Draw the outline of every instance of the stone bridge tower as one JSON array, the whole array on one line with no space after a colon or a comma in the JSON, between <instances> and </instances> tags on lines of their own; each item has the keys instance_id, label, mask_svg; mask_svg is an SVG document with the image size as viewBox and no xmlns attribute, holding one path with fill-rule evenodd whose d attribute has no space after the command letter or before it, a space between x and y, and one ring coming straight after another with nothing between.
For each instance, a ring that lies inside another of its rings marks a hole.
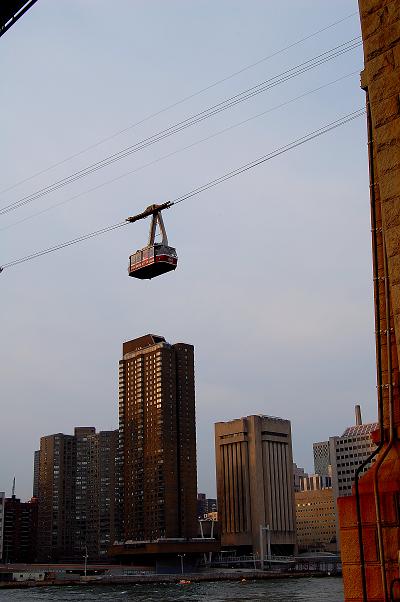
<instances>
[{"instance_id":1,"label":"stone bridge tower","mask_svg":"<svg viewBox=\"0 0 400 602\"><path fill-rule=\"evenodd\" d=\"M360 467L351 497L339 499L343 570L346 602L387 602L400 599L399 551L400 547L400 402L399 377L400 329L400 0L359 0L365 67L361 75L361 85L366 93L370 182L371 222L375 310L376 351L379 430L374 434L378 447L375 453L375 462L365 475L360 478L362 467Z\"/></svg>"}]
</instances>

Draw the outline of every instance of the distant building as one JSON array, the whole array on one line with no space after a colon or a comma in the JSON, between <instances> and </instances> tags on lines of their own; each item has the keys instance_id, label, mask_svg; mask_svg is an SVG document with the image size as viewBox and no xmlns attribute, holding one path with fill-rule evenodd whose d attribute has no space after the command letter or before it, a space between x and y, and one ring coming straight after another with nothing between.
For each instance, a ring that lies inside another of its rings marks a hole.
<instances>
[{"instance_id":1,"label":"distant building","mask_svg":"<svg viewBox=\"0 0 400 602\"><path fill-rule=\"evenodd\" d=\"M81 556L87 552L90 558L101 558L106 556L108 549L115 539L114 525L115 509L115 466L118 447L118 431L101 431L97 433L94 427L79 427L75 429L76 453L75 494L75 527L74 544L75 548Z\"/></svg>"},{"instance_id":2,"label":"distant building","mask_svg":"<svg viewBox=\"0 0 400 602\"><path fill-rule=\"evenodd\" d=\"M40 450L38 450L34 452L34 460L33 479L33 497L38 497L39 472Z\"/></svg>"},{"instance_id":3,"label":"distant building","mask_svg":"<svg viewBox=\"0 0 400 602\"><path fill-rule=\"evenodd\" d=\"M297 533L297 541L300 552L308 551L311 552L336 552L337 548L336 539L336 505L333 493L332 488L325 488L321 489L312 489L295 492Z\"/></svg>"},{"instance_id":4,"label":"distant building","mask_svg":"<svg viewBox=\"0 0 400 602\"><path fill-rule=\"evenodd\" d=\"M215 423L215 430L218 512L221 523L221 541L222 547L236 548L240 553L253 552L260 554L261 544L265 554L269 540L272 553L282 555L295 553L296 547L296 531L291 432L290 421L273 417L256 415L225 422Z\"/></svg>"},{"instance_id":5,"label":"distant building","mask_svg":"<svg viewBox=\"0 0 400 602\"><path fill-rule=\"evenodd\" d=\"M0 562L3 558L3 546L4 526L4 512L5 494L4 492L0 492Z\"/></svg>"},{"instance_id":6,"label":"distant building","mask_svg":"<svg viewBox=\"0 0 400 602\"><path fill-rule=\"evenodd\" d=\"M331 467L330 446L329 441L324 441L320 442L313 443L314 469L314 473L322 475L331 475Z\"/></svg>"},{"instance_id":7,"label":"distant building","mask_svg":"<svg viewBox=\"0 0 400 602\"><path fill-rule=\"evenodd\" d=\"M74 436L58 433L56 434L42 437L40 441L40 451L38 493L38 560L42 562L55 562L63 560L70 560L75 558L74 534L75 508L75 480L76 458L76 444Z\"/></svg>"},{"instance_id":8,"label":"distant building","mask_svg":"<svg viewBox=\"0 0 400 602\"><path fill-rule=\"evenodd\" d=\"M333 458L332 469L332 478L333 486L336 497L351 495L356 470L360 464L362 464L376 448L376 444L372 441L371 434L380 426L376 423L368 424L350 427L345 430L341 437L330 437L331 454Z\"/></svg>"},{"instance_id":9,"label":"distant building","mask_svg":"<svg viewBox=\"0 0 400 602\"><path fill-rule=\"evenodd\" d=\"M301 477L300 482L300 487L299 491L309 491L320 490L332 487L332 478L327 475L323 475L316 474L312 475L308 475Z\"/></svg>"},{"instance_id":10,"label":"distant building","mask_svg":"<svg viewBox=\"0 0 400 602\"><path fill-rule=\"evenodd\" d=\"M197 515L200 519L201 518L207 513L208 509L206 494L204 493L198 493L197 496Z\"/></svg>"},{"instance_id":11,"label":"distant building","mask_svg":"<svg viewBox=\"0 0 400 602\"><path fill-rule=\"evenodd\" d=\"M348 427L340 437L336 436L329 439L330 447L330 455L332 462L332 481L333 493L335 501L340 497L351 495L355 476L356 469L365 461L376 448L376 445L370 435L379 428L378 423L362 424L359 406L356 406L356 425ZM337 531L337 538L339 542L339 535L338 518L336 525ZM363 473L369 468L368 464Z\"/></svg>"},{"instance_id":12,"label":"distant building","mask_svg":"<svg viewBox=\"0 0 400 602\"><path fill-rule=\"evenodd\" d=\"M206 494L202 493L197 493L197 516L202 519L206 514L213 513L217 511L217 500L214 498L207 498Z\"/></svg>"},{"instance_id":13,"label":"distant building","mask_svg":"<svg viewBox=\"0 0 400 602\"><path fill-rule=\"evenodd\" d=\"M123 344L123 356L119 364L120 461L123 477L120 481L120 497L123 501L123 540L129 541L195 537L197 533L197 514L196 501L197 485L194 366L194 346L184 343L168 344L163 337L149 334Z\"/></svg>"},{"instance_id":14,"label":"distant building","mask_svg":"<svg viewBox=\"0 0 400 602\"><path fill-rule=\"evenodd\" d=\"M30 563L35 560L37 543L37 500L34 498L27 502L23 502L14 495L10 498L4 498L3 542L3 563Z\"/></svg>"},{"instance_id":15,"label":"distant building","mask_svg":"<svg viewBox=\"0 0 400 602\"><path fill-rule=\"evenodd\" d=\"M293 469L294 487L294 491L296 492L301 490L302 488L302 483L303 479L307 477L309 475L305 472L304 468L298 467L296 463L293 463Z\"/></svg>"},{"instance_id":16,"label":"distant building","mask_svg":"<svg viewBox=\"0 0 400 602\"><path fill-rule=\"evenodd\" d=\"M38 523L39 527L38 544L38 560L44 562L74 560L81 560L86 551L91 560L98 560L106 556L108 548L114 542L115 504L115 472L118 444L118 431L103 431L96 433L95 427L77 427L73 436L60 433L41 438L39 461L35 464L39 466L38 491Z\"/></svg>"}]
</instances>

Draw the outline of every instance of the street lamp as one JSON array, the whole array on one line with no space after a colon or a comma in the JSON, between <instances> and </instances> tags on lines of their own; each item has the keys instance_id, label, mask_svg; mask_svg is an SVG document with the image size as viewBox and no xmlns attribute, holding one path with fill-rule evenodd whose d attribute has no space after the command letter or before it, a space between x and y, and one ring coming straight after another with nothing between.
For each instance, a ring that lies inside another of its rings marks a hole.
<instances>
[{"instance_id":1,"label":"street lamp","mask_svg":"<svg viewBox=\"0 0 400 602\"><path fill-rule=\"evenodd\" d=\"M270 559L271 555L271 532L270 526L269 524L265 526L261 525L260 526L260 566L261 570L264 570L264 542L263 531L267 531L267 558Z\"/></svg>"},{"instance_id":2,"label":"street lamp","mask_svg":"<svg viewBox=\"0 0 400 602\"><path fill-rule=\"evenodd\" d=\"M180 556L181 569L181 573L183 576L184 572L184 560L185 554L178 554L179 558Z\"/></svg>"},{"instance_id":3,"label":"street lamp","mask_svg":"<svg viewBox=\"0 0 400 602\"><path fill-rule=\"evenodd\" d=\"M84 576L86 580L87 574L87 563L88 555L87 546L85 546L85 550L84 561L85 559L84 568Z\"/></svg>"}]
</instances>

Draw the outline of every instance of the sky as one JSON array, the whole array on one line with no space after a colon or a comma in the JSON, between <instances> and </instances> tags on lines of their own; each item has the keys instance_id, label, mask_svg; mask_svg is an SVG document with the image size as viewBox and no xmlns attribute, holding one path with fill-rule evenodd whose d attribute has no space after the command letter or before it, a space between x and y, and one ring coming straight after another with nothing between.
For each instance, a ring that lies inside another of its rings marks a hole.
<instances>
[{"instance_id":1,"label":"sky","mask_svg":"<svg viewBox=\"0 0 400 602\"><path fill-rule=\"evenodd\" d=\"M198 490L215 496L214 423L252 414L267 414L292 420L294 462L312 472L312 443L339 434L354 421L354 404L361 403L365 423L377 420L366 122L364 116L167 210L164 217L170 241L180 258L177 271L143 283L127 276L128 255L146 244L149 223L139 222L8 269L0 275L1 313L0 358L0 489L10 494L14 474L18 497L31 497L33 452L38 449L41 436L88 425L107 430L117 428L118 406L117 373L123 342L150 332L164 336L169 343L186 342L195 345L198 472ZM295 0L247 0L119 0L117 12L107 0L41 0L0 39L0 63L2 76L0 161L2 165L0 208L10 204L236 94L360 35L356 0ZM122 220L151 204L173 200L201 185L364 106L365 98L358 81L363 62L360 46L309 71L17 209L0 217L0 265Z\"/></svg>"}]
</instances>

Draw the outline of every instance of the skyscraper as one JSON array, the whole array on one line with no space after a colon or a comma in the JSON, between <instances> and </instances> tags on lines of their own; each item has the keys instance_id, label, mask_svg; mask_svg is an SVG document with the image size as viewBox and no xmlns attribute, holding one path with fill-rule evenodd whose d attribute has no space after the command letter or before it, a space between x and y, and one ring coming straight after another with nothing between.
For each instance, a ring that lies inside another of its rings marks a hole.
<instances>
[{"instance_id":1,"label":"skyscraper","mask_svg":"<svg viewBox=\"0 0 400 602\"><path fill-rule=\"evenodd\" d=\"M106 554L109 547L114 541L115 537L114 519L115 515L115 468L118 445L118 431L101 431L97 433L94 427L78 427L74 430L76 445L75 502L75 531L74 540L75 548L82 556L87 552L90 558L100 558Z\"/></svg>"},{"instance_id":2,"label":"skyscraper","mask_svg":"<svg viewBox=\"0 0 400 602\"><path fill-rule=\"evenodd\" d=\"M194 376L194 346L184 343L168 344L163 337L149 334L123 344L123 356L119 364L120 465L123 478L119 481L120 496L123 500L123 539L128 540L154 540L160 538L195 537L197 529L196 518L197 479L196 458L195 399Z\"/></svg>"},{"instance_id":3,"label":"skyscraper","mask_svg":"<svg viewBox=\"0 0 400 602\"><path fill-rule=\"evenodd\" d=\"M226 422L215 423L215 434L218 510L221 523L221 540L222 546L237 548L243 553L251 551L266 554L270 543L271 552L277 554L292 554L296 547L296 533L291 428L290 421L279 418L255 415Z\"/></svg>"},{"instance_id":4,"label":"skyscraper","mask_svg":"<svg viewBox=\"0 0 400 602\"><path fill-rule=\"evenodd\" d=\"M38 495L38 560L44 562L55 561L74 558L75 479L76 453L76 444L74 436L58 433L42 437L40 441L40 449Z\"/></svg>"},{"instance_id":5,"label":"skyscraper","mask_svg":"<svg viewBox=\"0 0 400 602\"><path fill-rule=\"evenodd\" d=\"M39 463L38 496L39 507L38 518L39 529L38 544L38 560L49 561L81 559L86 552L91 560L103 558L115 538L114 522L115 516L115 469L118 444L118 431L103 431L96 433L95 427L76 427L73 436L60 433L41 438Z\"/></svg>"}]
</instances>

